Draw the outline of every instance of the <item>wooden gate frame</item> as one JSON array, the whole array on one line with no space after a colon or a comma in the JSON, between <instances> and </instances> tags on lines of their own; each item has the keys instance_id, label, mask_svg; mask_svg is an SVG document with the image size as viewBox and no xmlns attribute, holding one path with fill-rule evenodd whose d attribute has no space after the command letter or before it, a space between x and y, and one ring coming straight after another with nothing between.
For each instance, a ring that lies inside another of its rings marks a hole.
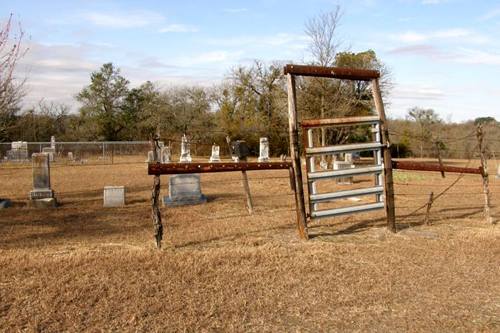
<instances>
[{"instance_id":1,"label":"wooden gate frame","mask_svg":"<svg viewBox=\"0 0 500 333\"><path fill-rule=\"evenodd\" d=\"M284 68L284 73L287 77L288 104L290 151L294 173L295 189L295 196L297 215L297 227L300 237L307 240L309 237L307 229L308 217L306 213L303 184L297 114L295 76L307 76L329 78L357 81L369 81L372 85L372 94L375 105L375 108L380 120L380 128L382 136L381 140L383 145L384 179L385 209L388 229L396 233L395 215L394 194L392 168L392 164L390 152L389 134L386 122L386 117L379 83L380 71L370 70L345 68L299 65L288 64Z\"/></svg>"}]
</instances>

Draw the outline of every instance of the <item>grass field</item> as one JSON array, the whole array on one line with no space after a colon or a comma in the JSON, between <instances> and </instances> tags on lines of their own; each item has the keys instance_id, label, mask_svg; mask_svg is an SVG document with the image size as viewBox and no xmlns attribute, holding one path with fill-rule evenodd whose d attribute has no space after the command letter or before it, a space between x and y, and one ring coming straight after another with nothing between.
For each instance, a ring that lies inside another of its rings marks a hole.
<instances>
[{"instance_id":1,"label":"grass field","mask_svg":"<svg viewBox=\"0 0 500 333\"><path fill-rule=\"evenodd\" d=\"M427 201L430 190L439 193L458 176L450 174L443 180L438 173L395 172L398 231L395 235L385 230L383 211L323 220L310 224L310 241L299 241L295 228L294 202L286 171L248 172L256 211L251 217L247 212L239 173L202 174L202 189L210 201L203 205L162 209L166 233L163 250L155 250L150 212L151 179L144 163L109 165L55 165L51 170L52 184L61 206L56 209L34 209L25 207L31 185L31 167L0 166L0 197L12 198L14 207L0 211L0 330L53 332L72 331L187 331L285 332L352 331L427 331L441 332L500 331L500 233L498 227L484 223L481 178L476 175L467 175L432 207L431 226L423 225L425 209L406 216ZM102 208L102 188L107 185L126 185L127 205L122 208ZM491 176L494 219L500 219L500 181ZM162 194L167 193L167 177L162 177ZM362 186L363 178L353 186Z\"/></svg>"}]
</instances>

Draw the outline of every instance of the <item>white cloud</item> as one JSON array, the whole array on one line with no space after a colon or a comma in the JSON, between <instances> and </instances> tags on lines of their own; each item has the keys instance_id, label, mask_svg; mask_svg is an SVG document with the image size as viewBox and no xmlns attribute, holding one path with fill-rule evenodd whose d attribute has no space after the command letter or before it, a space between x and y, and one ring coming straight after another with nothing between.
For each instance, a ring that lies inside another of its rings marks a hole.
<instances>
[{"instance_id":1,"label":"white cloud","mask_svg":"<svg viewBox=\"0 0 500 333\"><path fill-rule=\"evenodd\" d=\"M160 33L177 32L182 32L180 33L187 32L197 32L198 30L198 28L194 26L182 24L170 24L164 27L159 30Z\"/></svg>"},{"instance_id":2,"label":"white cloud","mask_svg":"<svg viewBox=\"0 0 500 333\"><path fill-rule=\"evenodd\" d=\"M207 64L222 63L226 64L231 63L236 63L238 59L242 56L243 52L241 51L236 51L232 52L223 50L216 51L211 51L200 54L194 57L183 57L178 59L177 63L181 66L190 66L202 64Z\"/></svg>"},{"instance_id":3,"label":"white cloud","mask_svg":"<svg viewBox=\"0 0 500 333\"><path fill-rule=\"evenodd\" d=\"M424 33L420 32L410 31L400 34L394 35L393 38L399 41L407 43L418 43L425 42L433 40L460 40L460 42L464 42L475 43L479 44L488 42L489 38L485 36L479 34L471 30L460 28L453 28L451 29L439 30L432 32L428 32Z\"/></svg>"},{"instance_id":4,"label":"white cloud","mask_svg":"<svg viewBox=\"0 0 500 333\"><path fill-rule=\"evenodd\" d=\"M487 65L491 65L496 66L500 65L500 53L491 52L479 50L467 49L462 48L460 56L456 60L457 62L466 64Z\"/></svg>"},{"instance_id":5,"label":"white cloud","mask_svg":"<svg viewBox=\"0 0 500 333\"><path fill-rule=\"evenodd\" d=\"M309 41L308 37L304 35L298 34L278 33L273 35L255 36L240 36L227 38L211 39L206 40L206 44L207 43L211 45L226 46L226 47L245 46L252 45L252 47L259 46L281 46L289 44L304 44Z\"/></svg>"},{"instance_id":6,"label":"white cloud","mask_svg":"<svg viewBox=\"0 0 500 333\"><path fill-rule=\"evenodd\" d=\"M434 100L443 99L446 95L444 91L432 85L396 85L394 89L391 93L391 99L400 99L423 100Z\"/></svg>"},{"instance_id":7,"label":"white cloud","mask_svg":"<svg viewBox=\"0 0 500 333\"><path fill-rule=\"evenodd\" d=\"M145 11L139 11L141 12L116 13L87 12L81 15L83 19L92 24L103 27L116 28L132 28L143 27L154 24L158 24L164 21L164 17L156 13Z\"/></svg>"}]
</instances>

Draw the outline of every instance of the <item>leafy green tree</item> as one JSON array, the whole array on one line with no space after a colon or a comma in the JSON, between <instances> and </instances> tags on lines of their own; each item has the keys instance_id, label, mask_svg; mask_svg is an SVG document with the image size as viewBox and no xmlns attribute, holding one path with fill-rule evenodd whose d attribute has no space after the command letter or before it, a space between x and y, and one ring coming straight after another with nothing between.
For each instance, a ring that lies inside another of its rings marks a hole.
<instances>
[{"instance_id":1,"label":"leafy green tree","mask_svg":"<svg viewBox=\"0 0 500 333\"><path fill-rule=\"evenodd\" d=\"M218 87L213 96L215 100L217 125L233 139L245 139L252 149L256 152L260 136L265 136L269 138L272 151L277 154L287 152L287 139L286 130L287 122L286 95L283 77L281 73L281 66L277 64L266 65L258 60L253 65L248 67L241 66L234 69L224 84Z\"/></svg>"},{"instance_id":2,"label":"leafy green tree","mask_svg":"<svg viewBox=\"0 0 500 333\"><path fill-rule=\"evenodd\" d=\"M80 92L76 97L79 102L83 104L79 111L83 119L87 119L97 126L97 137L104 140L114 141L120 139L120 133L130 124L126 122L131 119L124 110L124 104L129 92L128 86L129 81L120 75L120 70L114 67L112 63L106 63L99 70L91 74L91 83Z\"/></svg>"}]
</instances>

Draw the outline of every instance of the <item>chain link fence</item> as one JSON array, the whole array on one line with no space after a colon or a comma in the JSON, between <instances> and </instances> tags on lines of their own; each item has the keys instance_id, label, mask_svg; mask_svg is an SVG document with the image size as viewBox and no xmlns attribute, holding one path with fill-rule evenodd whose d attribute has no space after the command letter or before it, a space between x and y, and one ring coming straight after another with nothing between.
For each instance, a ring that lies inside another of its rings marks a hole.
<instances>
[{"instance_id":1,"label":"chain link fence","mask_svg":"<svg viewBox=\"0 0 500 333\"><path fill-rule=\"evenodd\" d=\"M104 164L127 163L137 163L146 161L150 147L149 141L115 141L111 142L55 142L54 164ZM51 142L26 142L21 149L13 149L12 143L0 143L0 162L3 164L17 164L30 163L32 154L43 152L45 148L51 148Z\"/></svg>"}]
</instances>

